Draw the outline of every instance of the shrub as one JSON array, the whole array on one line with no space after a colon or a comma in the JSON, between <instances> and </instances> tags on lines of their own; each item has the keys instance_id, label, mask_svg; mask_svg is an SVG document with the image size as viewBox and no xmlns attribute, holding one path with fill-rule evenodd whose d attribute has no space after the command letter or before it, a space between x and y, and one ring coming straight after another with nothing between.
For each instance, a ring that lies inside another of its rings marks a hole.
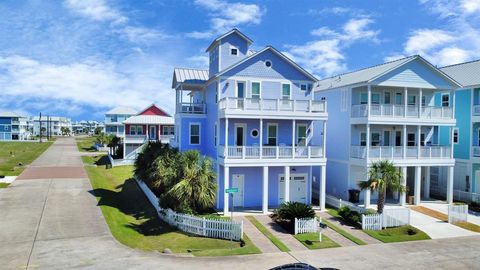
<instances>
[{"instance_id":1,"label":"shrub","mask_svg":"<svg viewBox=\"0 0 480 270\"><path fill-rule=\"evenodd\" d=\"M361 214L356 211L353 211L345 205L338 210L338 214L346 221L354 225L356 225L360 223L361 221Z\"/></svg>"},{"instance_id":2,"label":"shrub","mask_svg":"<svg viewBox=\"0 0 480 270\"><path fill-rule=\"evenodd\" d=\"M298 202L286 202L282 204L281 204L279 208L275 210L274 214L278 219L285 220L292 222L293 222L295 218L311 218L315 217L315 212L311 206Z\"/></svg>"}]
</instances>

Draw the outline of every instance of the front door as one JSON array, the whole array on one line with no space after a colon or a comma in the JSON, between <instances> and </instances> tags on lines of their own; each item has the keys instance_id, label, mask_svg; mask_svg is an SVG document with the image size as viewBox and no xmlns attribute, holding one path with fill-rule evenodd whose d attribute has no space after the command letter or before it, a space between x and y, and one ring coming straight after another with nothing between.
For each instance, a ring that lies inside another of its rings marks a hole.
<instances>
[{"instance_id":1,"label":"front door","mask_svg":"<svg viewBox=\"0 0 480 270\"><path fill-rule=\"evenodd\" d=\"M150 126L149 129L149 138L152 140L156 140L157 138L157 127L155 126Z\"/></svg>"},{"instance_id":2,"label":"front door","mask_svg":"<svg viewBox=\"0 0 480 270\"><path fill-rule=\"evenodd\" d=\"M305 174L290 174L290 201L305 203L307 203L307 175ZM280 175L279 184L279 204L283 203L285 200L285 182L284 175Z\"/></svg>"},{"instance_id":3,"label":"front door","mask_svg":"<svg viewBox=\"0 0 480 270\"><path fill-rule=\"evenodd\" d=\"M237 82L237 106L239 109L243 109L244 107L245 89L245 83L243 82Z\"/></svg>"},{"instance_id":4,"label":"front door","mask_svg":"<svg viewBox=\"0 0 480 270\"><path fill-rule=\"evenodd\" d=\"M245 145L245 126L243 125L236 125L235 128L235 145L237 146L241 146Z\"/></svg>"},{"instance_id":5,"label":"front door","mask_svg":"<svg viewBox=\"0 0 480 270\"><path fill-rule=\"evenodd\" d=\"M233 194L233 206L236 207L243 207L244 205L244 175L242 174L233 174L232 177L232 188L238 188L238 192Z\"/></svg>"}]
</instances>

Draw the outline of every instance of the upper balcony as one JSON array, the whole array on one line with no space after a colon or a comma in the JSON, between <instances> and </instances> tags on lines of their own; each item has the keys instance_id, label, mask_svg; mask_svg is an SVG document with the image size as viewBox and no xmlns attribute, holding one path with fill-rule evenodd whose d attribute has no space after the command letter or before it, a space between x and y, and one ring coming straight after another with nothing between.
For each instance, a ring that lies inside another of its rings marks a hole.
<instances>
[{"instance_id":1,"label":"upper balcony","mask_svg":"<svg viewBox=\"0 0 480 270\"><path fill-rule=\"evenodd\" d=\"M206 114L206 104L204 103L177 103L176 110L177 113L192 114Z\"/></svg>"},{"instance_id":2,"label":"upper balcony","mask_svg":"<svg viewBox=\"0 0 480 270\"><path fill-rule=\"evenodd\" d=\"M220 100L218 104L219 114L220 117L240 118L259 118L259 116L267 116L273 119L297 119L320 120L328 118L326 101L304 100L280 99L247 98L237 98L227 97Z\"/></svg>"}]
</instances>

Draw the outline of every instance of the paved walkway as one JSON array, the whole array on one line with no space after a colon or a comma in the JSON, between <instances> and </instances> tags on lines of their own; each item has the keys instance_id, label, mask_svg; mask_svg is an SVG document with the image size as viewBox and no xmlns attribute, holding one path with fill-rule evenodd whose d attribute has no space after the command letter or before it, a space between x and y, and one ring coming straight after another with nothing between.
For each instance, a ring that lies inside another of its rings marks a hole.
<instances>
[{"instance_id":1,"label":"paved walkway","mask_svg":"<svg viewBox=\"0 0 480 270\"><path fill-rule=\"evenodd\" d=\"M448 204L444 203L436 202L425 202L420 205L431 209L432 209L445 214L448 215ZM469 210L468 221L475 224L480 225L480 216L477 214L476 216L474 212L470 211Z\"/></svg>"},{"instance_id":2,"label":"paved walkway","mask_svg":"<svg viewBox=\"0 0 480 270\"><path fill-rule=\"evenodd\" d=\"M56 178L53 173L49 178L15 181L11 186L0 193L0 269L15 269L185 269L267 269L283 264L301 261L320 267L343 269L474 269L480 265L480 237L455 238L401 243L347 247L307 251L282 252L240 256L189 258L131 249L120 244L111 236L94 196L90 195L91 187L89 181L84 178ZM34 163L34 167L81 167L80 154L76 149L73 138L61 138Z\"/></svg>"},{"instance_id":3,"label":"paved walkway","mask_svg":"<svg viewBox=\"0 0 480 270\"><path fill-rule=\"evenodd\" d=\"M478 235L478 234L440 220L421 213L413 210L412 209L410 217L410 224L415 227L423 231L429 235L432 239L447 238L454 237L471 236Z\"/></svg>"},{"instance_id":4,"label":"paved walkway","mask_svg":"<svg viewBox=\"0 0 480 270\"><path fill-rule=\"evenodd\" d=\"M244 216L233 218L236 220L243 220L244 230L244 232L246 235L253 243L256 246L264 253L281 252L266 236L255 227L253 223L252 223Z\"/></svg>"},{"instance_id":5,"label":"paved walkway","mask_svg":"<svg viewBox=\"0 0 480 270\"><path fill-rule=\"evenodd\" d=\"M368 244L377 244L382 242L372 237L365 233L361 230L355 227L345 223L332 216L326 212L317 212L317 213L322 219L326 219L338 227L343 229L344 230Z\"/></svg>"},{"instance_id":6,"label":"paved walkway","mask_svg":"<svg viewBox=\"0 0 480 270\"><path fill-rule=\"evenodd\" d=\"M258 221L264 225L269 231L281 241L292 251L298 251L307 250L309 249L302 244L289 233L284 230L281 226L274 222L272 220L269 216L265 215L260 215L255 217Z\"/></svg>"}]
</instances>

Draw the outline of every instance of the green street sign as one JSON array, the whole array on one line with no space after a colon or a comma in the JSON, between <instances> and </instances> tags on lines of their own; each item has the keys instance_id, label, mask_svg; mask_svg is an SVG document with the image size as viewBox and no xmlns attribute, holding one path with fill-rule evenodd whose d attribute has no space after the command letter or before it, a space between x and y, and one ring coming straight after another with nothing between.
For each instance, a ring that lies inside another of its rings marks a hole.
<instances>
[{"instance_id":1,"label":"green street sign","mask_svg":"<svg viewBox=\"0 0 480 270\"><path fill-rule=\"evenodd\" d=\"M238 192L238 188L229 188L224 191L228 194L231 193L237 193Z\"/></svg>"}]
</instances>

